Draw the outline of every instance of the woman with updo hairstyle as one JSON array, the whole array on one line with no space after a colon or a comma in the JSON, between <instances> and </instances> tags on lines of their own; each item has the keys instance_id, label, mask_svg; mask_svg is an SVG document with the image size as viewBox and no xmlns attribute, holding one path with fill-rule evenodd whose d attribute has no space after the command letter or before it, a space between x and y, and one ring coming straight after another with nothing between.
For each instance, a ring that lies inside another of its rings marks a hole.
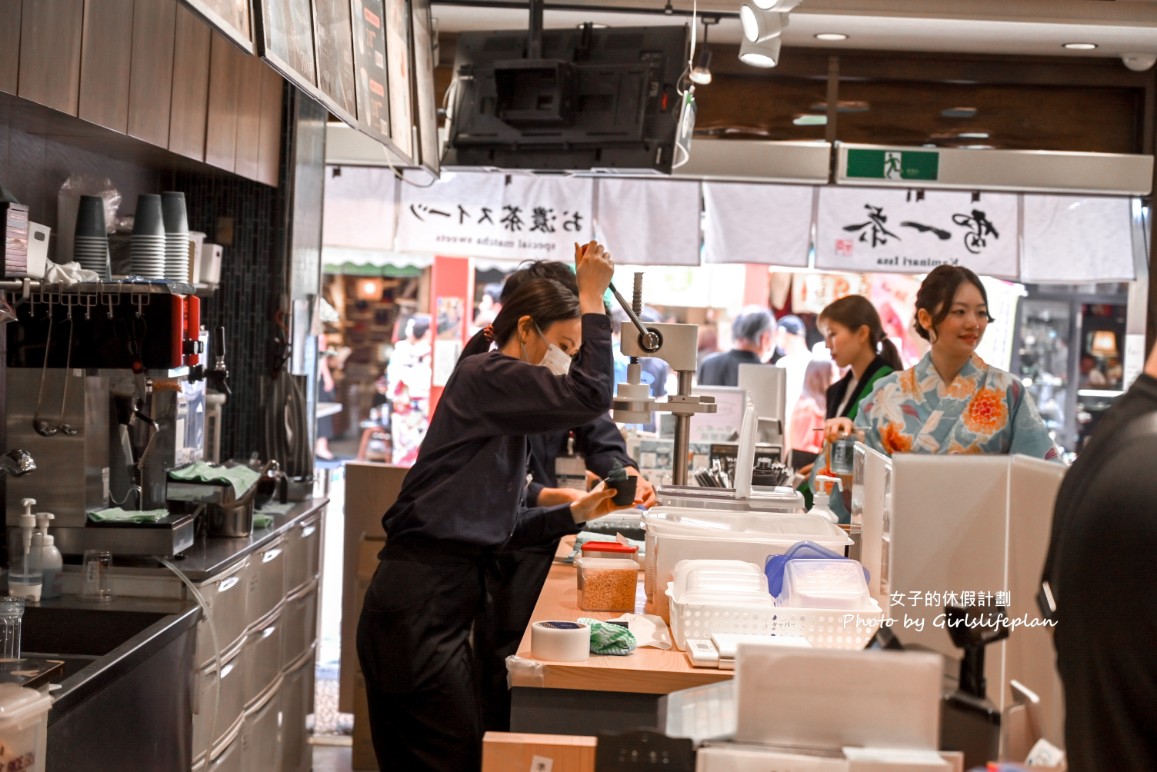
<instances>
[{"instance_id":1,"label":"woman with updo hairstyle","mask_svg":"<svg viewBox=\"0 0 1157 772\"><path fill-rule=\"evenodd\" d=\"M531 510L524 509L528 434L570 429L610 410L612 394L611 330L602 299L614 272L610 256L599 243L576 247L577 294L552 279L534 279L513 293L488 329L477 333L464 349L436 407L416 461L406 476L396 500L381 519L387 539L363 603L357 634L357 651L365 681L373 746L381 769L471 772L481 768L482 720L471 631L474 621L484 606L486 569L497 550L545 542L579 530L582 522L614 510L614 490L600 486L575 501Z\"/></svg>"},{"instance_id":2,"label":"woman with updo hairstyle","mask_svg":"<svg viewBox=\"0 0 1157 772\"><path fill-rule=\"evenodd\" d=\"M1058 452L1021 380L1011 374L987 364L975 353L990 321L987 294L979 277L967 268L942 264L928 274L917 293L914 326L919 335L930 342L930 350L911 368L879 379L872 393L862 400L853 428L868 445L889 455L904 452L935 454L985 453L1011 454L1016 453L1047 459L1059 459ZM844 418L828 432L839 437L854 430Z\"/></svg>"}]
</instances>

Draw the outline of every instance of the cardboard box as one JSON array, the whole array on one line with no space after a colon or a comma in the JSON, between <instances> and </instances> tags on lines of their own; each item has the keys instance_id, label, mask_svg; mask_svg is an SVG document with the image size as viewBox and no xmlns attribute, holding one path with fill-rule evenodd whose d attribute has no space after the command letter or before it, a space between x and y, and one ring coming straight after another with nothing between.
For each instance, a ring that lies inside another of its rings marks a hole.
<instances>
[{"instance_id":1,"label":"cardboard box","mask_svg":"<svg viewBox=\"0 0 1157 772\"><path fill-rule=\"evenodd\" d=\"M219 285L223 252L223 246L215 244L206 243L202 245L199 277L199 281L206 284Z\"/></svg>"},{"instance_id":2,"label":"cardboard box","mask_svg":"<svg viewBox=\"0 0 1157 772\"><path fill-rule=\"evenodd\" d=\"M511 770L549 770L553 772L594 772L597 741L596 737L582 736L487 732L483 741L482 772L507 772Z\"/></svg>"}]
</instances>

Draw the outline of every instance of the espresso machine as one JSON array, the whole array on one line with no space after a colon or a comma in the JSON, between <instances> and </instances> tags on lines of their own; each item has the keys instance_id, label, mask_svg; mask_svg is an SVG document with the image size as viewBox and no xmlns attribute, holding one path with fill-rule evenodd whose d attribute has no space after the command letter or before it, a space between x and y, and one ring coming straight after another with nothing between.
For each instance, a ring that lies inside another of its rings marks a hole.
<instances>
[{"instance_id":1,"label":"espresso machine","mask_svg":"<svg viewBox=\"0 0 1157 772\"><path fill-rule=\"evenodd\" d=\"M27 449L37 461L38 472L8 480L6 497L7 527L17 526L21 499L35 498L39 509L55 513L52 533L62 554L79 554L90 548L106 549L120 555L175 555L193 545L194 519L187 514L169 514L156 523L93 522L88 515L113 506L129 511L165 509L168 470L201 459L204 445L205 388L200 361L207 340L199 325L199 299L174 293L167 284L103 284L43 287L17 308L17 323L8 325L7 387L8 391L7 435L9 446Z\"/></svg>"}]
</instances>

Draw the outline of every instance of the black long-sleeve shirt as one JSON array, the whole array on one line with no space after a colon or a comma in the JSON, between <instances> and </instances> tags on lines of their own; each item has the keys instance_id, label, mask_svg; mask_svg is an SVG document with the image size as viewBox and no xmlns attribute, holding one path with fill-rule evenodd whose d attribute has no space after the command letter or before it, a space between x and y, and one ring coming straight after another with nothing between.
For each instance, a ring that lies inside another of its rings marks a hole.
<instances>
[{"instance_id":1,"label":"black long-sleeve shirt","mask_svg":"<svg viewBox=\"0 0 1157 772\"><path fill-rule=\"evenodd\" d=\"M536 506L538 493L545 487L557 487L556 460L566 454L568 437L573 432L575 439L574 450L583 456L586 468L602 477L610 473L617 461L623 467L637 467L637 463L627 454L625 441L617 425L608 414L604 413L592 421L567 431L532 435L528 438L530 451L529 470L532 479L527 501L528 506Z\"/></svg>"},{"instance_id":2,"label":"black long-sleeve shirt","mask_svg":"<svg viewBox=\"0 0 1157 772\"><path fill-rule=\"evenodd\" d=\"M501 547L511 539L525 488L528 435L571 429L607 412L611 405L613 373L609 319L603 314L585 314L582 318L583 344L567 375L558 377L548 370L493 351L464 359L450 378L436 408L416 462L407 475L396 503L382 517L389 544L441 541L480 549ZM568 504L545 509L532 523L545 531L574 527Z\"/></svg>"}]
</instances>

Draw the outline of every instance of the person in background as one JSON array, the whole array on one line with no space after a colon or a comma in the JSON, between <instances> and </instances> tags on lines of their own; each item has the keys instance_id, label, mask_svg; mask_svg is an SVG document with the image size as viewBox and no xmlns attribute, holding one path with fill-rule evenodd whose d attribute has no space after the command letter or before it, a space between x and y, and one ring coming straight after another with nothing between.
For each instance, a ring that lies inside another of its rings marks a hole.
<instances>
[{"instance_id":1,"label":"person in background","mask_svg":"<svg viewBox=\"0 0 1157 772\"><path fill-rule=\"evenodd\" d=\"M879 379L873 392L862 401L853 428L864 435L864 443L889 455L901 452L937 454L976 453L1019 453L1040 458L1059 459L1058 452L1020 378L986 364L975 352L991 319L984 285L970 269L942 264L929 273L917 291L915 326L917 333L931 344L929 352L911 368ZM851 420L837 419L826 428L829 439L845 436L853 430Z\"/></svg>"},{"instance_id":2,"label":"person in background","mask_svg":"<svg viewBox=\"0 0 1157 772\"><path fill-rule=\"evenodd\" d=\"M483 288L482 295L473 318L473 324L475 328L482 328L492 323L501 305L500 301L502 285L495 283L488 283Z\"/></svg>"},{"instance_id":3,"label":"person in background","mask_svg":"<svg viewBox=\"0 0 1157 772\"><path fill-rule=\"evenodd\" d=\"M846 369L846 374L828 388L825 397L825 420L821 441L833 441L840 437L839 426L848 432L857 415L862 399L870 393L879 379L903 368L899 353L884 329L881 319L874 306L865 296L849 295L832 302L822 310L817 320L819 328L823 331L830 356L837 367ZM801 473L808 476L808 482L800 488L810 508L815 474L832 475L826 457L818 468L802 468ZM842 496L831 496L830 506L843 523L851 518Z\"/></svg>"},{"instance_id":4,"label":"person in background","mask_svg":"<svg viewBox=\"0 0 1157 772\"><path fill-rule=\"evenodd\" d=\"M801 396L806 370L812 359L811 352L806 339L806 328L802 320L797 315L787 315L777 320L776 340L778 349L782 354L774 363L786 370L785 385L785 418L790 418L791 412ZM794 446L795 437L789 434L789 440Z\"/></svg>"},{"instance_id":5,"label":"person in background","mask_svg":"<svg viewBox=\"0 0 1157 772\"><path fill-rule=\"evenodd\" d=\"M748 363L775 363L766 361L774 353L776 321L768 308L757 306L747 306L733 319L731 331L734 345L731 350L710 355L699 362L697 374L697 384L705 386L738 386L738 365Z\"/></svg>"},{"instance_id":6,"label":"person in background","mask_svg":"<svg viewBox=\"0 0 1157 772\"><path fill-rule=\"evenodd\" d=\"M812 360L807 366L801 395L791 412L789 424L789 434L792 444L792 462L796 467L811 463L822 448L826 403L826 393L835 376L835 368L831 360Z\"/></svg>"},{"instance_id":7,"label":"person in background","mask_svg":"<svg viewBox=\"0 0 1157 772\"><path fill-rule=\"evenodd\" d=\"M1152 473L1157 452L1157 349L1154 345L1137 380L1106 412L1087 446L1067 473L1056 497L1051 539L1042 577L1052 599L1041 608L1055 622L1054 635L1057 668L1064 688L1065 719L1064 740L1069 770L1157 770L1157 738L1153 718L1157 705L1157 656L1153 653L1157 632L1157 597L1151 560L1157 551L1157 477Z\"/></svg>"},{"instance_id":8,"label":"person in background","mask_svg":"<svg viewBox=\"0 0 1157 772\"><path fill-rule=\"evenodd\" d=\"M488 731L509 731L510 694L507 679L506 657L516 654L560 544L557 538L545 542L497 552L488 566L486 581L488 600L485 610L475 624L475 647L481 679L484 728ZM560 505L580 499L584 492L573 488L559 487L559 462L573 454L579 456L588 472L599 478L605 477L616 464L623 466L629 475L638 476L635 505L650 507L657 502L651 482L639 475L638 464L628 454L623 436L607 411L584 424L529 436L527 507ZM574 272L566 264L556 261L533 261L524 264L508 276L500 297L500 304L504 304L523 284L536 279L553 279L578 296L579 289Z\"/></svg>"},{"instance_id":9,"label":"person in background","mask_svg":"<svg viewBox=\"0 0 1157 772\"><path fill-rule=\"evenodd\" d=\"M602 487L565 504L523 512L528 436L581 424L607 412L612 400L610 330L602 299L614 272L611 257L602 246L592 241L584 247L575 246L578 294L550 279L532 280L511 295L497 317L489 336L483 331L471 338L446 385L415 464L404 479L398 498L381 519L387 538L365 597L357 630L357 652L365 680L373 745L380 769L473 772L481 767L482 719L471 631L485 601L484 567L499 548L541 543L578 530L580 523L614 510L612 489Z\"/></svg>"},{"instance_id":10,"label":"person in background","mask_svg":"<svg viewBox=\"0 0 1157 772\"><path fill-rule=\"evenodd\" d=\"M337 351L330 345L324 335L319 339L323 348L320 354L319 365L318 369L320 381L318 396L318 402L336 402L336 381L334 375L336 369ZM327 415L317 419L316 425L315 458L328 461L335 459L328 442L335 437L334 422L332 415Z\"/></svg>"},{"instance_id":11,"label":"person in background","mask_svg":"<svg viewBox=\"0 0 1157 772\"><path fill-rule=\"evenodd\" d=\"M899 352L886 333L876 309L866 297L859 295L849 295L826 306L818 317L818 323L833 361L840 368L846 368L846 374L829 388L826 395L825 419L829 420L841 417L854 420L862 398L871 392L877 380L903 367Z\"/></svg>"}]
</instances>

